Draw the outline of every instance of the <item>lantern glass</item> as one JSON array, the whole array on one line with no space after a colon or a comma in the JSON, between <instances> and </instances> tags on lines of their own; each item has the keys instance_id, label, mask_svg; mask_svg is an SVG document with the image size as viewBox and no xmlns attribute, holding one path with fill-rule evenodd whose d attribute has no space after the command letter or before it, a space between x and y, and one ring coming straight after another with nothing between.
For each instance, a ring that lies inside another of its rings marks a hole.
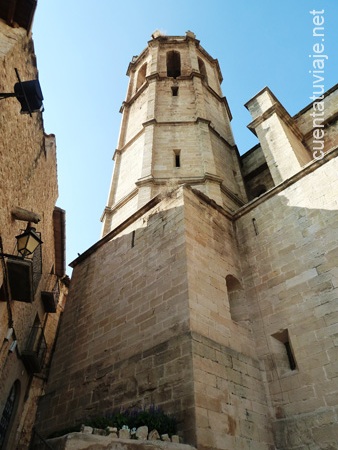
<instances>
[{"instance_id":1,"label":"lantern glass","mask_svg":"<svg viewBox=\"0 0 338 450\"><path fill-rule=\"evenodd\" d=\"M17 249L20 254L24 257L31 255L42 242L39 235L37 233L33 227L27 227L27 229L20 235L16 236L17 242Z\"/></svg>"}]
</instances>

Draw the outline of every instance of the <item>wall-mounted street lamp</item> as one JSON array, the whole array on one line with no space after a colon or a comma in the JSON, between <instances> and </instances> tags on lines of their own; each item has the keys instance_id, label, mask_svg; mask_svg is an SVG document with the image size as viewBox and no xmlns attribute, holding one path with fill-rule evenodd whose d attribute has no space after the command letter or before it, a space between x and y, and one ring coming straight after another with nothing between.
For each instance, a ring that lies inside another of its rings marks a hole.
<instances>
[{"instance_id":1,"label":"wall-mounted street lamp","mask_svg":"<svg viewBox=\"0 0 338 450\"><path fill-rule=\"evenodd\" d=\"M43 97L40 85L38 80L21 81L17 68L15 70L18 80L18 81L14 86L14 93L0 93L0 100L11 97L16 97L21 105L21 114L29 114L31 117L33 112L40 112L44 111L43 103Z\"/></svg>"},{"instance_id":2,"label":"wall-mounted street lamp","mask_svg":"<svg viewBox=\"0 0 338 450\"><path fill-rule=\"evenodd\" d=\"M21 235L16 236L18 253L23 257L26 257L33 254L37 247L42 244L40 233L37 233L35 228L31 226L29 222L26 229Z\"/></svg>"},{"instance_id":3,"label":"wall-mounted street lamp","mask_svg":"<svg viewBox=\"0 0 338 450\"><path fill-rule=\"evenodd\" d=\"M33 281L40 280L32 275L40 273L39 269L34 273L34 267L38 268L41 263L41 253L35 252L42 243L41 237L40 233L36 232L35 228L31 226L31 222L28 222L26 229L21 234L16 236L18 255L7 254L2 252L2 240L0 235L0 257L5 267L5 273L8 281L4 283L0 291L0 300L3 301L15 300L30 303L34 300L36 286ZM34 254L34 265L32 258L28 257ZM8 287L3 288L4 285Z\"/></svg>"},{"instance_id":4,"label":"wall-mounted street lamp","mask_svg":"<svg viewBox=\"0 0 338 450\"><path fill-rule=\"evenodd\" d=\"M17 244L17 250L20 256L17 256L5 253L0 252L0 256L9 258L14 259L19 259L24 258L33 254L34 252L43 242L41 239L41 233L37 232L35 228L31 226L31 223L29 222L25 230L21 234L16 236ZM2 250L2 242L0 236L0 250Z\"/></svg>"}]
</instances>

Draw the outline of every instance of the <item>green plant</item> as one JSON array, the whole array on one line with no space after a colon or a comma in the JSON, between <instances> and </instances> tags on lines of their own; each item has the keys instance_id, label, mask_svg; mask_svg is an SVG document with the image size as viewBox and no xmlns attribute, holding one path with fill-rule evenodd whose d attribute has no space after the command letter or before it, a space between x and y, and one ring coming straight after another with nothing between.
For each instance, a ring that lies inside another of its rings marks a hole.
<instances>
[{"instance_id":1,"label":"green plant","mask_svg":"<svg viewBox=\"0 0 338 450\"><path fill-rule=\"evenodd\" d=\"M175 434L177 430L177 420L171 415L167 414L159 407L152 406L147 409L130 409L124 412L128 414L129 420L129 428L137 428L146 425L151 430L155 429L161 434L167 433L170 435Z\"/></svg>"},{"instance_id":2,"label":"green plant","mask_svg":"<svg viewBox=\"0 0 338 450\"><path fill-rule=\"evenodd\" d=\"M103 416L99 416L85 420L82 423L93 428L97 428L104 429L108 427L115 427L121 430L124 426L130 429L137 428L141 426L148 426L149 430L156 429L161 435L166 433L170 435L176 434L177 430L177 421L174 416L166 413L159 407L151 406L148 408L131 408L123 410L114 411ZM81 424L55 432L49 436L49 438L61 436L81 429Z\"/></svg>"}]
</instances>

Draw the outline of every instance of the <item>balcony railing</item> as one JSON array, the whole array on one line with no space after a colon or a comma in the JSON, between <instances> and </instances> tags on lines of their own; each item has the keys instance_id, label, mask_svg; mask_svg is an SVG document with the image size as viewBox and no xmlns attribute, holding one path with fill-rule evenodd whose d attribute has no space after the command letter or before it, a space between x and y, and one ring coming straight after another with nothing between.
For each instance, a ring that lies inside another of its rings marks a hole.
<instances>
[{"instance_id":1,"label":"balcony railing","mask_svg":"<svg viewBox=\"0 0 338 450\"><path fill-rule=\"evenodd\" d=\"M50 278L48 282L45 290L41 292L41 298L44 305L45 311L49 313L55 313L57 309L57 306L60 294L59 287L58 279L57 279L56 275L50 275Z\"/></svg>"},{"instance_id":2,"label":"balcony railing","mask_svg":"<svg viewBox=\"0 0 338 450\"><path fill-rule=\"evenodd\" d=\"M6 255L5 260L8 277L8 284L11 300L19 301L28 303L32 303L42 275L42 260L41 245L35 251L32 258L23 258L13 255ZM4 301L8 300L4 292L0 296L0 301Z\"/></svg>"},{"instance_id":3,"label":"balcony railing","mask_svg":"<svg viewBox=\"0 0 338 450\"><path fill-rule=\"evenodd\" d=\"M40 324L35 323L33 326L28 339L27 344L21 355L23 362L27 369L31 374L36 373L40 373L42 370L45 357L47 349L46 341L44 335L43 330Z\"/></svg>"}]
</instances>

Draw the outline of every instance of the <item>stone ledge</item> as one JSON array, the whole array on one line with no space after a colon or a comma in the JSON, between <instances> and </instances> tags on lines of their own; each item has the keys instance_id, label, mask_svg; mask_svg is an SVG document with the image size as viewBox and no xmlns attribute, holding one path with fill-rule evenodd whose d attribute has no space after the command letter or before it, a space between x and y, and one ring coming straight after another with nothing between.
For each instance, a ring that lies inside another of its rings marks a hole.
<instances>
[{"instance_id":1,"label":"stone ledge","mask_svg":"<svg viewBox=\"0 0 338 450\"><path fill-rule=\"evenodd\" d=\"M90 434L86 434L79 432L74 432L61 437L51 439L47 440L48 445L54 450L135 450L196 450L196 448L189 445L160 441L146 441L114 438L107 436L102 436ZM35 450L39 450L37 446Z\"/></svg>"}]
</instances>

